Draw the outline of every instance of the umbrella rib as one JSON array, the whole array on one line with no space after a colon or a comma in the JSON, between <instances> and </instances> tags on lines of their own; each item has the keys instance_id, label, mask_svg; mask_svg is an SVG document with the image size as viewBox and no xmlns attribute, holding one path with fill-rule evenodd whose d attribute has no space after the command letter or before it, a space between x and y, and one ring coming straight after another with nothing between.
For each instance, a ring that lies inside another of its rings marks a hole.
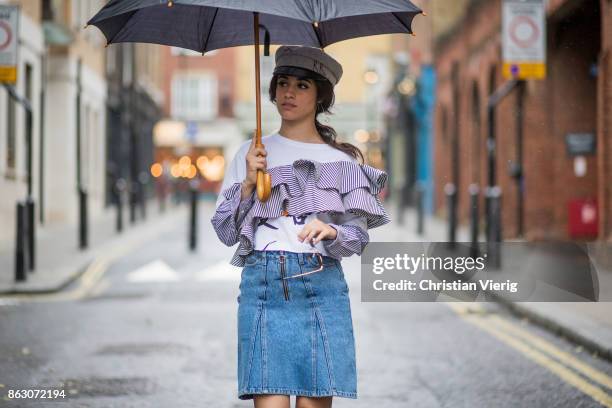
<instances>
[{"instance_id":1,"label":"umbrella rib","mask_svg":"<svg viewBox=\"0 0 612 408\"><path fill-rule=\"evenodd\" d=\"M138 11L139 10L134 10L136 11L133 11L128 19L127 19L122 28L117 31L111 38L107 40L107 46L113 43L114 39L124 30L127 25Z\"/></svg>"},{"instance_id":2,"label":"umbrella rib","mask_svg":"<svg viewBox=\"0 0 612 408\"><path fill-rule=\"evenodd\" d=\"M395 12L390 13L395 17L395 18L404 28L408 30L408 33L412 33L412 32L411 28L404 23L396 14Z\"/></svg>"},{"instance_id":3,"label":"umbrella rib","mask_svg":"<svg viewBox=\"0 0 612 408\"><path fill-rule=\"evenodd\" d=\"M202 48L202 53L205 53L214 24L219 10L218 6L215 10L215 12L211 23L207 34L203 49Z\"/></svg>"}]
</instances>

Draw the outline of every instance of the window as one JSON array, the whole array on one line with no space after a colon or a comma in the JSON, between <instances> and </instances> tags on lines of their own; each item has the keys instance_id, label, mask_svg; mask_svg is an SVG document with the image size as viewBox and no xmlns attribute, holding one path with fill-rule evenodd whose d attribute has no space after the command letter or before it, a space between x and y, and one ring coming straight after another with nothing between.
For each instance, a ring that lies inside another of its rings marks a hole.
<instances>
[{"instance_id":1,"label":"window","mask_svg":"<svg viewBox=\"0 0 612 408\"><path fill-rule=\"evenodd\" d=\"M176 119L191 120L210 120L216 117L218 110L218 86L216 77L209 73L175 75L172 82L172 114Z\"/></svg>"},{"instance_id":2,"label":"window","mask_svg":"<svg viewBox=\"0 0 612 408\"><path fill-rule=\"evenodd\" d=\"M121 62L122 72L122 82L123 86L128 86L132 83L132 79L134 59L133 53L135 52L134 44L130 43L121 44L122 54Z\"/></svg>"},{"instance_id":3,"label":"window","mask_svg":"<svg viewBox=\"0 0 612 408\"><path fill-rule=\"evenodd\" d=\"M117 47L113 47L115 48L107 49L106 54L106 66L107 74L109 75L113 75L116 73L117 69Z\"/></svg>"}]
</instances>

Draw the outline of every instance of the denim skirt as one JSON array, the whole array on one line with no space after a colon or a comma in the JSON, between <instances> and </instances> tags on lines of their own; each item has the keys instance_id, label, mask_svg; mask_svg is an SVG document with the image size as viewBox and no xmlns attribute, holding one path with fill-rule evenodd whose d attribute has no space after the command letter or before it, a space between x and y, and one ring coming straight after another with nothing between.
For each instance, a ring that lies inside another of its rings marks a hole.
<instances>
[{"instance_id":1,"label":"denim skirt","mask_svg":"<svg viewBox=\"0 0 612 408\"><path fill-rule=\"evenodd\" d=\"M348 288L340 262L334 258L323 256L323 271L295 278L291 276L319 269L319 258L314 254L282 251L253 251L246 259L242 272L238 302L238 368L238 397L243 400L252 399L255 394L297 395L314 397L333 396L357 399L355 347Z\"/></svg>"}]
</instances>

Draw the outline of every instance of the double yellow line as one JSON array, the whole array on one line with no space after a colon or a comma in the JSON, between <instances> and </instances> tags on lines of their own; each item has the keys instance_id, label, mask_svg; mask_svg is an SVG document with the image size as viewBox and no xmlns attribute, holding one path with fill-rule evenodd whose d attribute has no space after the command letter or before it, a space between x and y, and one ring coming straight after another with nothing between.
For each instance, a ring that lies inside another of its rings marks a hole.
<instances>
[{"instance_id":1,"label":"double yellow line","mask_svg":"<svg viewBox=\"0 0 612 408\"><path fill-rule=\"evenodd\" d=\"M92 262L78 279L75 288L68 291L63 291L55 293L25 294L17 294L5 296L4 298L14 300L17 302L42 302L65 301L72 301L82 299L91 293L95 293L100 292L100 287L95 288L111 264L115 261L131 251L137 246L138 242L132 242L110 251L95 258Z\"/></svg>"},{"instance_id":2,"label":"double yellow line","mask_svg":"<svg viewBox=\"0 0 612 408\"><path fill-rule=\"evenodd\" d=\"M445 303L463 319L485 331L538 364L546 368L566 382L572 385L604 406L612 408L612 395L606 390L612 390L612 378L605 373L581 361L572 355L560 349L549 342L533 334L508 320L496 315L488 314L484 308L477 304L453 303Z\"/></svg>"}]
</instances>

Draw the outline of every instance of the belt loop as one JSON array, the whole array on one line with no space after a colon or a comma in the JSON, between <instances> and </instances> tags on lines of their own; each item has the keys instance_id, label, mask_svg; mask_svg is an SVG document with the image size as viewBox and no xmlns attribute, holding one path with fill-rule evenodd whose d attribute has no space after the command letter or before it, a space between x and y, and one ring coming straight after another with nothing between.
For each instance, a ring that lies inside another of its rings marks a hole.
<instances>
[{"instance_id":1,"label":"belt loop","mask_svg":"<svg viewBox=\"0 0 612 408\"><path fill-rule=\"evenodd\" d=\"M301 266L303 266L305 263L304 257L304 253L300 252L298 254L298 261Z\"/></svg>"}]
</instances>

